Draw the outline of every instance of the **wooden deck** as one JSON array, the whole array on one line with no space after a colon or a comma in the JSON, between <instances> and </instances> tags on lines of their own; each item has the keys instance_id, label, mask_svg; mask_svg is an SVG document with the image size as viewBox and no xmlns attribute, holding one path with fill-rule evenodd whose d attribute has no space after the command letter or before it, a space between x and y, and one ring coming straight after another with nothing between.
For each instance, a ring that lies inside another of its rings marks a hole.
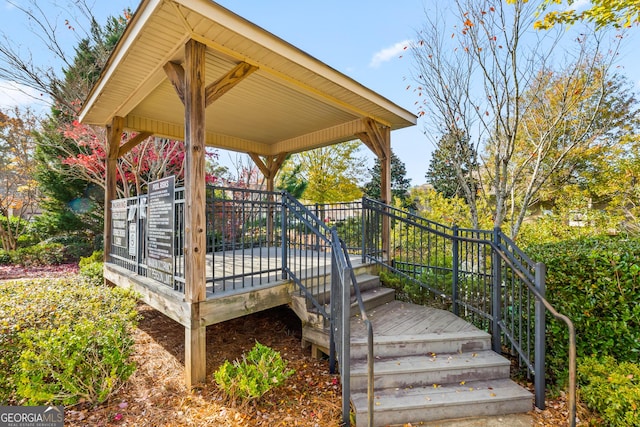
<instances>
[{"instance_id":1,"label":"wooden deck","mask_svg":"<svg viewBox=\"0 0 640 427\"><path fill-rule=\"evenodd\" d=\"M208 254L206 260L207 276L206 300L200 302L199 317L207 325L217 323L280 305L289 304L296 289L291 279L283 279L281 270L282 258L279 247L221 252L214 257ZM191 316L184 293L177 291L166 285L135 273L111 263L105 263L105 278L118 286L132 289L141 295L143 301L185 326L191 323ZM309 250L299 250L289 260L298 277L305 281L326 282L327 290L330 286L331 258L330 254ZM354 268L362 267L361 256L351 256ZM263 270L274 270L269 272L255 273ZM211 278L221 278L212 283Z\"/></svg>"},{"instance_id":2,"label":"wooden deck","mask_svg":"<svg viewBox=\"0 0 640 427\"><path fill-rule=\"evenodd\" d=\"M367 315L372 324L377 339L385 337L392 337L398 340L410 340L413 336L433 334L443 334L465 332L475 332L479 329L450 312L435 308L397 301L393 301L367 311ZM360 316L354 316L351 322L351 332L352 342L366 341L366 329Z\"/></svg>"},{"instance_id":3,"label":"wooden deck","mask_svg":"<svg viewBox=\"0 0 640 427\"><path fill-rule=\"evenodd\" d=\"M282 255L280 247L261 247L263 248L242 249L217 253L213 256L210 252L206 258L206 275L208 282L213 277L213 283L207 282L207 299L214 298L219 298L233 294L249 292L257 287L273 286L289 280L282 278ZM330 253L307 250L297 250L288 253L288 263L295 270L298 277L305 278L330 274L331 262L331 257ZM355 255L350 257L352 263L355 267L361 265L361 257Z\"/></svg>"}]
</instances>

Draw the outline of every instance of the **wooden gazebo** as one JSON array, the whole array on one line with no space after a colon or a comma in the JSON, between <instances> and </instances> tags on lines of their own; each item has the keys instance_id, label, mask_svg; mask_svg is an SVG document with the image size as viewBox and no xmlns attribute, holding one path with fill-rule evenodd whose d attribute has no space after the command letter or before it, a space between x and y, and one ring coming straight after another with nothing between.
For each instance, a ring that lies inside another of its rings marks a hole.
<instances>
[{"instance_id":1,"label":"wooden gazebo","mask_svg":"<svg viewBox=\"0 0 640 427\"><path fill-rule=\"evenodd\" d=\"M184 240L185 282L181 320L185 327L185 352L186 380L189 385L202 381L205 376L205 325L201 320L199 304L205 300L205 145L248 153L266 177L269 191L273 189L275 175L288 154L360 138L381 160L382 199L390 202L390 131L416 124L416 116L270 33L209 0L143 0L86 101L80 115L80 122L107 127L108 140L107 181L105 197L105 254L107 258L112 239L110 205L116 194L116 166L118 158L151 135L184 140L186 153L184 202L185 224ZM123 143L122 131L135 131L137 136ZM161 311L163 304L154 304Z\"/></svg>"}]
</instances>

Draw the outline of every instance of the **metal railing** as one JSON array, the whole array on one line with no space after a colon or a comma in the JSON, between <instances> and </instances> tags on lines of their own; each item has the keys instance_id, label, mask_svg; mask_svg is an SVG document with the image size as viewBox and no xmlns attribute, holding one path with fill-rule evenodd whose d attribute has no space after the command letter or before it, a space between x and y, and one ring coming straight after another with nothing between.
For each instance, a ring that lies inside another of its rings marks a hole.
<instances>
[{"instance_id":1,"label":"metal railing","mask_svg":"<svg viewBox=\"0 0 640 427\"><path fill-rule=\"evenodd\" d=\"M119 199L112 202L112 214L121 214L121 220L125 222L125 236L121 236L122 240L112 239L109 255L110 262L144 277L149 277L149 268L147 264L147 194L123 199ZM180 292L184 292L184 258L183 254L184 242L184 188L176 188L174 194L174 261L173 282L169 286Z\"/></svg>"},{"instance_id":2,"label":"metal railing","mask_svg":"<svg viewBox=\"0 0 640 427\"><path fill-rule=\"evenodd\" d=\"M480 328L491 333L493 350L499 353L505 351L516 357L518 361L534 379L536 407L544 410L545 382L545 308L553 316L567 325L570 337L569 347L570 359L569 373L570 381L569 397L570 425L575 425L575 331L570 319L558 313L545 298L545 269L543 264L532 262L498 227L494 231L463 229L441 225L366 197L363 201L362 222L363 226L362 245L363 262L374 262L404 278L410 285L400 292L401 297L446 308ZM383 220L390 223L389 242L383 248L382 241ZM385 252L385 247L390 248L390 253Z\"/></svg>"}]
</instances>

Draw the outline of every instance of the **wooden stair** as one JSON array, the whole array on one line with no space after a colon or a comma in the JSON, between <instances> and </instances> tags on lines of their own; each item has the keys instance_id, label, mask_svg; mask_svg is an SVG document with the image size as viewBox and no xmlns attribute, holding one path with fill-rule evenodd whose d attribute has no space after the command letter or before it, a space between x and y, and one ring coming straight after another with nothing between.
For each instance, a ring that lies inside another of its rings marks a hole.
<instances>
[{"instance_id":1,"label":"wooden stair","mask_svg":"<svg viewBox=\"0 0 640 427\"><path fill-rule=\"evenodd\" d=\"M392 300L394 291L380 287L378 278L369 274L361 274L357 277L374 332L374 426L390 426L471 417L524 413L532 410L532 394L509 379L510 364L507 359L491 351L490 336L447 311ZM352 306L351 337L351 401L356 417L356 427L367 426L367 347L365 329L355 302ZM306 312L298 315L303 319L303 345L311 344L314 355L322 352L326 354L329 344L328 332L321 318L308 308ZM303 301L295 301L294 297L294 311L299 312L305 306Z\"/></svg>"}]
</instances>

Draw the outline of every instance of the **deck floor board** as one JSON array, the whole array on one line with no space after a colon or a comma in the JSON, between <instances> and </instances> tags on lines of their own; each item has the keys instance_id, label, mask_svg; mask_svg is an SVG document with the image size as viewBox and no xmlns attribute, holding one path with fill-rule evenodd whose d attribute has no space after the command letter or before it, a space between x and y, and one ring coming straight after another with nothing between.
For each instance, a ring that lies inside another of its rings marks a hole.
<instances>
[{"instance_id":1,"label":"deck floor board","mask_svg":"<svg viewBox=\"0 0 640 427\"><path fill-rule=\"evenodd\" d=\"M398 301L393 301L376 308L367 313L373 327L374 333L378 336L388 337L401 336L454 333L459 332L470 332L479 331L476 327L466 322L448 311L435 308L416 305ZM357 316L351 321L351 335L353 339L361 340L366 338L366 329L361 318Z\"/></svg>"}]
</instances>

